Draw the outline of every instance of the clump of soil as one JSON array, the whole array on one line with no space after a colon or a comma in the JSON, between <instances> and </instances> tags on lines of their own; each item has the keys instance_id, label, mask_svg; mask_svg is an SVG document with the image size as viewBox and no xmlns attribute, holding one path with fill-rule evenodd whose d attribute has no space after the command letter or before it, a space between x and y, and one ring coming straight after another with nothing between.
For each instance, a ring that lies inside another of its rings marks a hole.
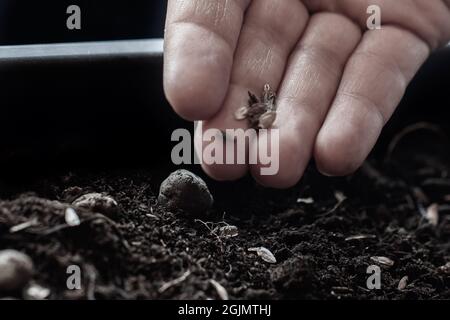
<instances>
[{"instance_id":1,"label":"clump of soil","mask_svg":"<svg viewBox=\"0 0 450 320\"><path fill-rule=\"evenodd\" d=\"M77 299L218 299L225 296L221 285L232 299L292 299L297 298L320 299L354 298L361 299L413 299L450 298L450 274L445 266L450 260L450 164L447 144L427 132L418 132L419 139L413 135L404 138L380 157L373 157L354 175L343 178L324 178L311 166L297 187L282 191L262 188L248 178L232 183L218 183L205 179L216 201L210 215L199 220L175 210L169 211L157 203L159 185L174 169L166 166L101 172L82 170L60 173L15 184L3 182L0 205L0 249L13 249L21 251L32 257L35 267L34 282L51 289L50 298ZM86 209L76 209L82 224L69 227L64 220L64 209L78 196L92 192L107 194L117 201L121 210L113 219ZM381 268L381 289L369 290L366 285L368 266L375 264L373 257L383 257L395 263L388 268ZM71 265L79 265L82 276L82 290L67 289L67 268ZM276 263L269 263L248 248L265 247L276 259ZM22 297L22 292L8 292L0 295ZM439 213L430 219L430 206Z\"/></svg>"}]
</instances>

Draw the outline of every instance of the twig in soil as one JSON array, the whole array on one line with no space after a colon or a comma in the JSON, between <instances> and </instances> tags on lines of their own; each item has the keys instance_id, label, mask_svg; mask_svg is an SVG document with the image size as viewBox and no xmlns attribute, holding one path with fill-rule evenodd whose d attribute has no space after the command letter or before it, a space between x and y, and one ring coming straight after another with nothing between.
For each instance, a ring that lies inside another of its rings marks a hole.
<instances>
[{"instance_id":1,"label":"twig in soil","mask_svg":"<svg viewBox=\"0 0 450 320\"><path fill-rule=\"evenodd\" d=\"M222 300L227 301L225 300L229 300L229 296L227 291L221 284L216 281L212 279L210 279L209 282L213 285L216 290L218 294L221 299Z\"/></svg>"},{"instance_id":2,"label":"twig in soil","mask_svg":"<svg viewBox=\"0 0 450 320\"><path fill-rule=\"evenodd\" d=\"M345 241L359 240L370 239L375 239L376 237L376 235L366 234L362 234L360 235L356 235L345 238Z\"/></svg>"},{"instance_id":3,"label":"twig in soil","mask_svg":"<svg viewBox=\"0 0 450 320\"><path fill-rule=\"evenodd\" d=\"M384 161L385 163L390 162L393 153L395 149L401 140L406 136L416 131L421 130L427 130L431 131L444 138L444 139L448 139L447 135L444 133L440 127L430 123L424 122L420 122L415 124L414 124L407 127L402 130L393 138L388 147Z\"/></svg>"},{"instance_id":4,"label":"twig in soil","mask_svg":"<svg viewBox=\"0 0 450 320\"><path fill-rule=\"evenodd\" d=\"M94 266L93 266L89 264L85 266L85 270L87 274L88 280L88 286L86 292L87 301L88 300L95 300L95 284L97 276L97 274Z\"/></svg>"},{"instance_id":5,"label":"twig in soil","mask_svg":"<svg viewBox=\"0 0 450 320\"><path fill-rule=\"evenodd\" d=\"M165 283L158 289L158 291L160 294L164 292L168 289L181 283L185 281L191 273L190 269L189 271L188 269L183 275L175 279Z\"/></svg>"},{"instance_id":6,"label":"twig in soil","mask_svg":"<svg viewBox=\"0 0 450 320\"><path fill-rule=\"evenodd\" d=\"M39 223L37 218L33 218L33 219L20 224L14 226L9 229L9 232L12 233L16 233L24 230L34 226L37 226L38 224Z\"/></svg>"}]
</instances>

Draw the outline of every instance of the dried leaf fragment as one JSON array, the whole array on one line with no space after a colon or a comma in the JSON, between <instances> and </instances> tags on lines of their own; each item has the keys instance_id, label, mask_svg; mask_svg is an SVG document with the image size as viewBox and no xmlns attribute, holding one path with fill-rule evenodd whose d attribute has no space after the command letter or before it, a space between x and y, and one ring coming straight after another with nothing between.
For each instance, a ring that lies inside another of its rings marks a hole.
<instances>
[{"instance_id":1,"label":"dried leaf fragment","mask_svg":"<svg viewBox=\"0 0 450 320\"><path fill-rule=\"evenodd\" d=\"M248 248L248 251L252 252L256 252L258 256L260 256L262 260L268 263L274 264L277 262L275 257L271 251L264 247L256 247L252 248Z\"/></svg>"},{"instance_id":2,"label":"dried leaf fragment","mask_svg":"<svg viewBox=\"0 0 450 320\"><path fill-rule=\"evenodd\" d=\"M389 258L382 256L374 256L370 258L370 259L376 263L384 267L389 268L393 266L394 265L394 261Z\"/></svg>"}]
</instances>

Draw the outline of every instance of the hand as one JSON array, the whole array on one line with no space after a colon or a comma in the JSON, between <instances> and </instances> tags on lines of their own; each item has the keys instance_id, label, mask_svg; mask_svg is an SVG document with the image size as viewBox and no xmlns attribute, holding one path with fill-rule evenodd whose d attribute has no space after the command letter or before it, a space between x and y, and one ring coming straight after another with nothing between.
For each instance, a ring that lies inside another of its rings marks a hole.
<instances>
[{"instance_id":1,"label":"hand","mask_svg":"<svg viewBox=\"0 0 450 320\"><path fill-rule=\"evenodd\" d=\"M267 186L283 188L294 185L301 177L310 159L314 157L319 170L326 175L343 175L351 173L361 165L373 147L383 127L400 101L409 82L432 51L450 40L450 0L252 0L169 0L165 40L164 86L169 101L178 114L189 120L204 120L204 128L216 128L220 129L245 127L246 123L234 119L234 111L246 103L248 90L259 94L265 83L269 83L277 93L278 116L273 126L280 128L280 170L276 176L260 176L259 164L249 165L202 165L208 174L219 180L237 179L250 170L256 180ZM382 30L366 30L367 9L370 4L380 5L382 17Z\"/></svg>"}]
</instances>

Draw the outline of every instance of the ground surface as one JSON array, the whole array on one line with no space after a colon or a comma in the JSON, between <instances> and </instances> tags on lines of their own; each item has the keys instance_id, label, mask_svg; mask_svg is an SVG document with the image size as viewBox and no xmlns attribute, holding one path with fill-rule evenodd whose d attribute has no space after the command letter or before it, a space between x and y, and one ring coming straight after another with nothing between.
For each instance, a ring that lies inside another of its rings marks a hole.
<instances>
[{"instance_id":1,"label":"ground surface","mask_svg":"<svg viewBox=\"0 0 450 320\"><path fill-rule=\"evenodd\" d=\"M448 156L448 141L427 128L403 137L392 152L372 159L356 174L345 178L325 178L311 167L300 184L291 190L279 191L261 188L248 179L235 183L220 184L206 180L216 201L212 213L197 220L182 213L168 212L157 204L158 185L170 173L169 169L110 170L106 172L72 171L19 183L3 182L1 187L0 216L0 249L12 248L25 252L32 257L36 266L34 281L51 289L51 298L76 299L130 299L139 298L162 299L218 299L223 292L215 286L213 280L221 284L230 298L245 299L321 298L332 299L355 298L359 299L450 298L450 275L441 267L450 261L450 162ZM78 195L93 191L109 193L121 205L121 213L111 220L87 211L78 212L83 222L80 226L69 228L64 225L63 212L59 206L43 199L57 200L67 204ZM373 263L372 256L385 256L395 262L391 268L381 268L381 290L368 290L366 268ZM81 266L83 280L82 290L69 291L66 286L66 267L73 264ZM268 247L278 262L270 265L247 248L260 246ZM221 237L216 228L227 224L238 227L238 236L229 238ZM427 207L437 203L439 222L434 226L426 217ZM36 218L37 224L12 234L9 228ZM407 286L398 291L398 282L408 275ZM2 295L21 297L21 292Z\"/></svg>"}]
</instances>

